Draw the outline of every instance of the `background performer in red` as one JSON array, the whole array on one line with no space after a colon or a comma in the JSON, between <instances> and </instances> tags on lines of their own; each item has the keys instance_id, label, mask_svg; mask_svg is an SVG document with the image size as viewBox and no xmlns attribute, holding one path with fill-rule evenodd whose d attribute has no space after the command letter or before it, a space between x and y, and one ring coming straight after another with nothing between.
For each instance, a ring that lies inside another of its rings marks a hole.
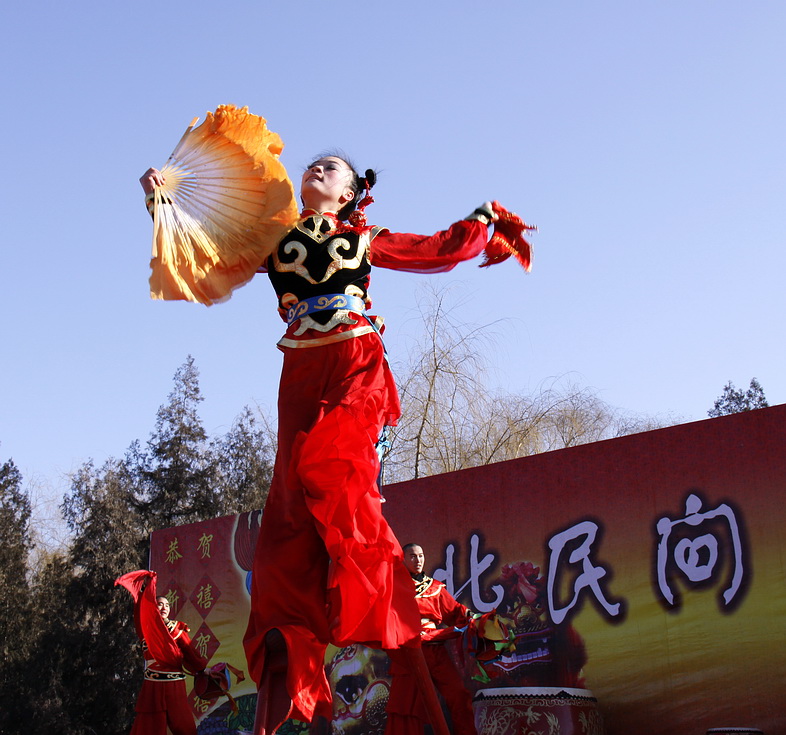
<instances>
[{"instance_id":1,"label":"background performer in red","mask_svg":"<svg viewBox=\"0 0 786 735\"><path fill-rule=\"evenodd\" d=\"M188 636L189 628L182 622L169 619L170 605L166 596L156 596L156 573L143 570L121 576L114 584L127 588L135 599L134 620L137 633L141 643L145 663L144 678L135 706L136 715L130 735L166 735L169 729L173 735L196 735L197 730L193 714L187 700L186 673L196 674L206 668L207 660L198 653Z\"/></svg>"},{"instance_id":2,"label":"background performer in red","mask_svg":"<svg viewBox=\"0 0 786 735\"><path fill-rule=\"evenodd\" d=\"M444 699L452 721L452 732L456 735L476 735L471 697L445 646L445 641L460 635L456 628L464 628L472 615L471 611L452 597L444 584L435 580L424 573L425 558L423 550L419 545L411 543L404 546L404 565L414 582L414 592L421 620L421 639L423 653L434 684ZM388 712L386 735L423 735L422 721L427 723L428 719L420 700L418 688L410 672L402 669L394 658L391 662L392 684L387 708Z\"/></svg>"}]
</instances>

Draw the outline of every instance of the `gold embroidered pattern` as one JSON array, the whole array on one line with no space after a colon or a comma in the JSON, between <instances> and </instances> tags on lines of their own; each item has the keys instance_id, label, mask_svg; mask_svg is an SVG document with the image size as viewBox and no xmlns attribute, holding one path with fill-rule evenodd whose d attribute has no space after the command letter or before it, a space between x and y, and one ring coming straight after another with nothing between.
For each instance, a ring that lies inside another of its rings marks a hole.
<instances>
[{"instance_id":1,"label":"gold embroidered pattern","mask_svg":"<svg viewBox=\"0 0 786 735\"><path fill-rule=\"evenodd\" d=\"M327 335L328 336L312 339L298 340L294 340L284 336L277 344L278 347L297 348L305 348L316 347L346 340L370 333L376 331L370 324L365 326L360 326L354 329ZM374 323L379 323L379 320Z\"/></svg>"},{"instance_id":2,"label":"gold embroidered pattern","mask_svg":"<svg viewBox=\"0 0 786 735\"><path fill-rule=\"evenodd\" d=\"M326 217L318 213L314 213L302 219L297 223L296 228L301 232L307 235L316 242L320 242L329 237L334 228L334 222L332 218Z\"/></svg>"},{"instance_id":3,"label":"gold embroidered pattern","mask_svg":"<svg viewBox=\"0 0 786 735\"><path fill-rule=\"evenodd\" d=\"M299 325L294 333L294 336L299 336L309 329L320 332L326 333L330 331L339 324L357 325L362 319L352 316L358 313L358 312L338 308L326 324L322 324L313 319L308 314L300 317ZM346 294L352 296L363 298L363 291L356 286L350 284L346 289Z\"/></svg>"},{"instance_id":4,"label":"gold embroidered pattern","mask_svg":"<svg viewBox=\"0 0 786 735\"><path fill-rule=\"evenodd\" d=\"M328 246L328 252L331 257L332 261L327 267L323 282L339 270L344 268L357 269L361 265L364 256L368 248L368 236L365 234L358 238L358 249L355 257L351 259L346 259L337 251L342 250L348 250L352 247L347 239L338 237L333 239Z\"/></svg>"},{"instance_id":5,"label":"gold embroidered pattern","mask_svg":"<svg viewBox=\"0 0 786 735\"><path fill-rule=\"evenodd\" d=\"M413 582L415 583L416 592L415 596L419 598L426 598L438 596L442 587L445 587L441 582L434 585L433 590L429 591L429 589L434 581L431 577L424 575L423 579L419 582L413 578Z\"/></svg>"},{"instance_id":6,"label":"gold embroidered pattern","mask_svg":"<svg viewBox=\"0 0 786 735\"><path fill-rule=\"evenodd\" d=\"M283 249L284 253L288 255L294 251L296 254L296 259L291 263L282 263L279 259L277 254L274 255L274 261L275 269L280 272L294 272L312 284L318 283L311 276L304 264L307 255L307 251L305 245L297 241L290 241L284 244Z\"/></svg>"},{"instance_id":7,"label":"gold embroidered pattern","mask_svg":"<svg viewBox=\"0 0 786 735\"><path fill-rule=\"evenodd\" d=\"M180 672L164 672L151 669L144 670L144 679L151 681L155 681L159 682L164 681L176 681L183 680L186 678L184 673Z\"/></svg>"},{"instance_id":8,"label":"gold embroidered pattern","mask_svg":"<svg viewBox=\"0 0 786 735\"><path fill-rule=\"evenodd\" d=\"M367 232L359 235L357 251L354 258L345 258L341 255L340 250L348 251L352 248L351 244L346 238L336 237L328 244L327 251L331 259L323 276L318 280L312 276L305 264L308 253L306 245L296 240L291 240L284 243L281 250L287 255L295 254L295 260L290 263L282 263L275 252L273 258L275 270L279 272L292 272L306 280L309 284L316 285L326 282L333 275L344 268L355 269L361 266L368 251L371 240L371 234ZM306 234L317 242L322 242L330 232L323 234L318 231L315 233L308 229L301 226L302 222L298 224L297 229Z\"/></svg>"},{"instance_id":9,"label":"gold embroidered pattern","mask_svg":"<svg viewBox=\"0 0 786 735\"><path fill-rule=\"evenodd\" d=\"M339 324L347 324L354 325L358 323L358 319L350 316L353 312L346 310L337 310L326 324L321 324L313 319L310 315L306 315L300 318L299 325L294 333L294 336L299 336L304 333L307 329L312 329L316 331L325 333L330 331Z\"/></svg>"}]
</instances>

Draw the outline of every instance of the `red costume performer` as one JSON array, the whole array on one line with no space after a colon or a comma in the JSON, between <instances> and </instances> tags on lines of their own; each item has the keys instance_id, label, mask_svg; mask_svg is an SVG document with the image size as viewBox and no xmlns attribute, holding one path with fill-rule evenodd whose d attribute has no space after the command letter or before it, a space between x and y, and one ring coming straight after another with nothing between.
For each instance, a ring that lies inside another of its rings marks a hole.
<instances>
[{"instance_id":1,"label":"red costume performer","mask_svg":"<svg viewBox=\"0 0 786 735\"><path fill-rule=\"evenodd\" d=\"M188 637L189 627L182 622L167 619L169 604L165 597L156 597L155 572L140 571L127 574L115 581L130 591L135 600L134 621L141 644L145 663L144 680L135 705L136 716L130 735L167 735L168 729L174 735L196 735L197 730L192 711L188 703L185 680L187 671L192 674L202 671L208 663L196 650Z\"/></svg>"},{"instance_id":2,"label":"red costume performer","mask_svg":"<svg viewBox=\"0 0 786 735\"><path fill-rule=\"evenodd\" d=\"M412 575L415 586L415 598L421 618L421 637L423 653L434 684L444 699L450 713L455 735L476 735L471 697L444 644L446 640L458 637L461 633L455 628L464 628L472 614L470 610L455 600L448 591L445 585L424 574ZM388 716L386 735L421 735L423 731L421 722L427 722L428 718L422 704L414 678L393 658L391 664L392 684L387 708Z\"/></svg>"},{"instance_id":3,"label":"red costume performer","mask_svg":"<svg viewBox=\"0 0 786 735\"><path fill-rule=\"evenodd\" d=\"M377 483L379 467L375 446L383 426L397 423L400 403L380 338L381 320L368 316L370 265L423 273L444 271L485 251L485 265L503 260L512 253L528 268L530 246L523 238L524 221L504 219L510 213L488 202L466 219L431 237L391 233L383 228L366 226L362 213L377 175L368 169L362 179L342 156L326 155L311 164L303 175L300 195L305 207L299 222L277 243L263 242L265 225L288 221L289 201L268 222L247 223L261 237L258 248L246 246L247 229L223 226L233 220L232 212L247 213L243 198L276 193L257 188L261 180L281 192L277 163L281 140L247 140L265 132L263 119L248 124L247 110L241 110L236 125L227 123L228 108L222 108L203 134L217 137L219 145L206 158L222 172L239 145L241 164L251 159L255 172L248 183L248 172L238 178L234 168L219 177L208 175L199 196L166 225L171 231L154 248L155 296L213 302L244 282L248 264L272 252L264 261L288 327L278 346L285 352L279 392L278 453L252 565L251 610L244 642L250 673L259 688L254 735L271 735L288 716L310 722L314 714L331 715L331 697L323 666L326 646L360 643L401 653L422 684L429 678L420 652L420 625L409 578L402 564L402 550L382 515ZM181 172L173 166L174 184L159 197L155 188L168 186L163 172L150 168L140 180L157 223L159 207L176 202ZM441 718L433 691L427 685L423 693L438 730ZM218 293L204 291L217 257L227 259L217 270ZM489 243L487 227L493 220L505 224ZM182 186L183 201L190 201L194 181ZM161 290L162 278L169 279L171 288Z\"/></svg>"},{"instance_id":4,"label":"red costume performer","mask_svg":"<svg viewBox=\"0 0 786 735\"><path fill-rule=\"evenodd\" d=\"M387 649L419 645L421 630L410 577L402 563L402 549L382 515L377 480L380 464L374 447L384 425L394 425L399 415L399 400L378 330L382 320L366 316L371 265L414 272L442 272L483 252L492 211L479 208L472 216L431 237L392 233L378 227L347 227L331 214L305 210L298 225L283 238L265 266L277 294L282 315L289 313L289 326L279 344L284 360L279 393L278 452L270 491L261 522L252 573L251 612L244 643L250 672L269 708L257 721L256 733L271 732L288 716L309 722L315 713L331 717L331 696L323 665L327 643L342 647L354 643ZM344 297L355 297L347 308L324 308L339 305ZM304 308L320 300L323 308L305 312ZM292 701L285 708L275 703L287 697ZM281 636L287 649L281 664Z\"/></svg>"}]
</instances>

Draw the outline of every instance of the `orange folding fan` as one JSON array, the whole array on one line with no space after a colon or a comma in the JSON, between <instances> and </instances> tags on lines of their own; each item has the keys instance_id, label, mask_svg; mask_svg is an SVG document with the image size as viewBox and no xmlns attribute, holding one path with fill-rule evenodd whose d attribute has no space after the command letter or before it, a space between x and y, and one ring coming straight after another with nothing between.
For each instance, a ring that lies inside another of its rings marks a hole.
<instances>
[{"instance_id":1,"label":"orange folding fan","mask_svg":"<svg viewBox=\"0 0 786 735\"><path fill-rule=\"evenodd\" d=\"M226 300L234 289L248 282L282 237L297 222L298 212L292 184L279 157L284 147L280 137L267 128L265 119L231 105L221 105L197 128L195 118L161 171L166 183L155 189L153 200L154 233L150 283L151 297L157 299L194 301L208 305Z\"/></svg>"}]
</instances>

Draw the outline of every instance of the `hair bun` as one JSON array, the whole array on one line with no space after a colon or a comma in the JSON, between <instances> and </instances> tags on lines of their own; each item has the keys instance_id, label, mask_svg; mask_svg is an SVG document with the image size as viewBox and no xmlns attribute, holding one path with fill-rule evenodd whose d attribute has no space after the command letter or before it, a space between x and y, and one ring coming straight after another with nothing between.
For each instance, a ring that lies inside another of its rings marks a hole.
<instances>
[{"instance_id":1,"label":"hair bun","mask_svg":"<svg viewBox=\"0 0 786 735\"><path fill-rule=\"evenodd\" d=\"M366 169L365 174L364 181L369 189L375 185L377 178L375 171L371 169Z\"/></svg>"}]
</instances>

